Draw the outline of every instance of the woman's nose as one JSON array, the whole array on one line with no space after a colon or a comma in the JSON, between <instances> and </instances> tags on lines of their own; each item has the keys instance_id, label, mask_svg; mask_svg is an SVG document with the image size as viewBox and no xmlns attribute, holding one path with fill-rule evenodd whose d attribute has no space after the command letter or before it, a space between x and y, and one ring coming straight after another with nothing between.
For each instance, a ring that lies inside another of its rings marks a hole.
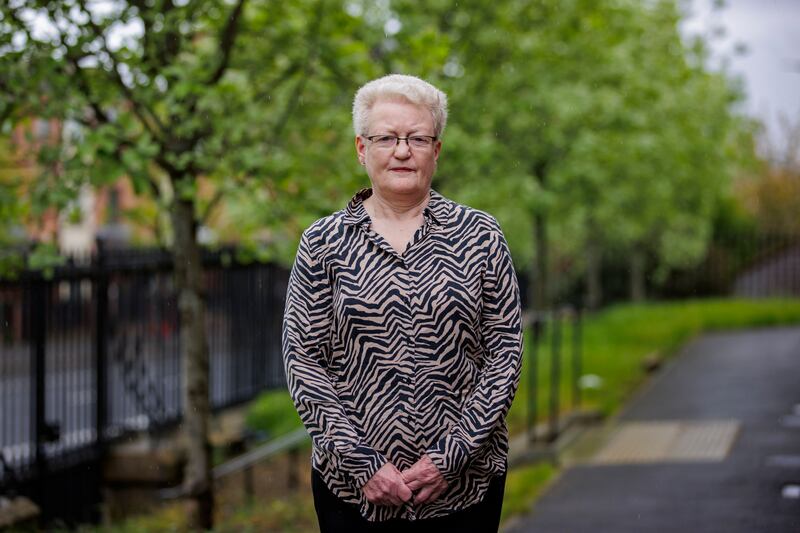
<instances>
[{"instance_id":1,"label":"woman's nose","mask_svg":"<svg viewBox=\"0 0 800 533\"><path fill-rule=\"evenodd\" d=\"M398 139L394 149L394 155L397 157L406 157L410 155L411 150L407 139Z\"/></svg>"}]
</instances>

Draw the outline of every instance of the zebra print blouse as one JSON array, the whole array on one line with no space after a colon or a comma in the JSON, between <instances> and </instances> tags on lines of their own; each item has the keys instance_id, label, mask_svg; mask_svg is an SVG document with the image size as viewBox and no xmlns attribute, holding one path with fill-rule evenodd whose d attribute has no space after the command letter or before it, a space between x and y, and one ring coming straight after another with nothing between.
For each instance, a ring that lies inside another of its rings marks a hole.
<instances>
[{"instance_id":1,"label":"zebra print blouse","mask_svg":"<svg viewBox=\"0 0 800 533\"><path fill-rule=\"evenodd\" d=\"M398 517L412 520L446 515L481 501L492 477L505 471L508 445L505 418L519 382L522 347L519 289L507 244L496 220L488 214L454 203L432 190L423 223L401 255L370 227L371 222L362 202L373 193L366 188L355 195L346 208L314 223L303 233L289 282L283 329L283 354L289 389L297 409L312 438L312 464L339 499L358 505L363 516L373 522ZM423 504L406 503L401 507L379 506L366 501L361 488L387 460L403 471L427 453L450 485L437 500Z\"/></svg>"}]
</instances>

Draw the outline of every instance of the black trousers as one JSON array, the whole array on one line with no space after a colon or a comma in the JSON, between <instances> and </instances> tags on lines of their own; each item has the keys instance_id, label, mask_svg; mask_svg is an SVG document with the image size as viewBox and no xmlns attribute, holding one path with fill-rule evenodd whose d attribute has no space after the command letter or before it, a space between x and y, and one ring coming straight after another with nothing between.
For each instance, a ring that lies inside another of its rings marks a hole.
<instances>
[{"instance_id":1,"label":"black trousers","mask_svg":"<svg viewBox=\"0 0 800 533\"><path fill-rule=\"evenodd\" d=\"M365 532L396 533L412 531L416 533L428 532L433 533L494 533L498 531L504 493L506 473L494 477L483 500L476 504L446 516L412 521L401 519L394 519L382 522L371 522L362 517L357 506L343 501L332 493L318 472L312 468L311 480L315 506L321 533L356 533Z\"/></svg>"}]
</instances>

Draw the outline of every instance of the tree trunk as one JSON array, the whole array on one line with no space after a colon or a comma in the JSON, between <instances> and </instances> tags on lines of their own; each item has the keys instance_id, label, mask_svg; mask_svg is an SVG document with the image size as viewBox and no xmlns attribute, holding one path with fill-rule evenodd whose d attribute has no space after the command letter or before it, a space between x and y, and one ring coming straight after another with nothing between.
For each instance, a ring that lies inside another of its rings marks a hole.
<instances>
[{"instance_id":1,"label":"tree trunk","mask_svg":"<svg viewBox=\"0 0 800 533\"><path fill-rule=\"evenodd\" d=\"M194 530L213 528L213 492L211 472L211 449L208 437L208 430L210 415L209 386L209 355L205 324L205 303L203 293L201 251L196 238L197 225L194 214L194 205L192 201L176 199L173 203L172 214L174 233L174 248L175 278L179 299L181 353L183 366L183 395L184 407L183 424L187 458L184 476L184 489L187 495L186 508L190 528Z\"/></svg>"},{"instance_id":2,"label":"tree trunk","mask_svg":"<svg viewBox=\"0 0 800 533\"><path fill-rule=\"evenodd\" d=\"M531 296L529 304L532 310L548 310L551 305L549 290L548 232L547 227L547 214L545 206L541 206L534 215L533 239L534 237L535 257L531 269L531 275L529 296ZM548 161L540 159L534 162L532 169L532 174L541 190L546 190L547 183Z\"/></svg>"},{"instance_id":3,"label":"tree trunk","mask_svg":"<svg viewBox=\"0 0 800 533\"><path fill-rule=\"evenodd\" d=\"M532 266L532 278L530 284L531 288L530 293L530 305L532 309L544 310L550 308L550 300L548 288L549 279L548 266L548 253L547 230L546 218L544 214L536 214L534 217L534 229L535 257Z\"/></svg>"},{"instance_id":4,"label":"tree trunk","mask_svg":"<svg viewBox=\"0 0 800 533\"><path fill-rule=\"evenodd\" d=\"M599 308L602 301L602 291L601 270L602 262L600 244L593 227L594 222L589 219L589 226L587 234L586 251L586 283L587 295L586 304L589 310L595 310Z\"/></svg>"},{"instance_id":5,"label":"tree trunk","mask_svg":"<svg viewBox=\"0 0 800 533\"><path fill-rule=\"evenodd\" d=\"M643 251L640 246L636 246L633 250L630 257L630 299L634 302L644 302L646 290L645 287L645 256Z\"/></svg>"}]
</instances>

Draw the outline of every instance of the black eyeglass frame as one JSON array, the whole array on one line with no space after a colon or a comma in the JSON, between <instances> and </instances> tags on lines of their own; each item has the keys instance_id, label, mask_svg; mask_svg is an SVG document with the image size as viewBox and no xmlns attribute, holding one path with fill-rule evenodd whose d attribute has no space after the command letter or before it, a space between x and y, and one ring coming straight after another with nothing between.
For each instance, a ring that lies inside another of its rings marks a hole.
<instances>
[{"instance_id":1,"label":"black eyeglass frame","mask_svg":"<svg viewBox=\"0 0 800 533\"><path fill-rule=\"evenodd\" d=\"M394 144L391 148L395 148L399 145L400 141L405 141L409 148L414 148L409 140L419 138L429 139L431 143L424 146L418 146L415 148L430 148L439 140L437 136L423 135L413 135L405 137L400 137L395 135L386 134L382 135L361 136L374 144L378 142L373 139L380 138L386 138L384 139L392 138L395 140ZM390 149L389 145L385 147Z\"/></svg>"}]
</instances>

